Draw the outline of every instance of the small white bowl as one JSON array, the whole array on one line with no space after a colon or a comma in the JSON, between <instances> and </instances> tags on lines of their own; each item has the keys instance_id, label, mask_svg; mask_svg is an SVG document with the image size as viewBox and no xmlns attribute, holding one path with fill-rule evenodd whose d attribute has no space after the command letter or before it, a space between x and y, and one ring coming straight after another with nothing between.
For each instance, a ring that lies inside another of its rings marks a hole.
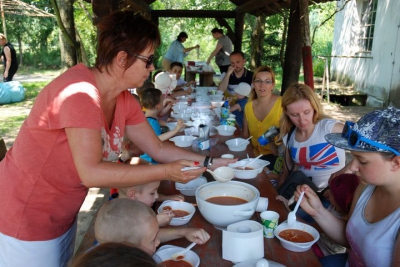
<instances>
[{"instance_id":1,"label":"small white bowl","mask_svg":"<svg viewBox=\"0 0 400 267\"><path fill-rule=\"evenodd\" d=\"M309 225L296 221L295 225L293 227L289 227L287 223L287 220L276 227L274 231L274 235L278 238L282 246L288 250L295 252L303 252L309 250L314 243L317 242L320 236L319 232L313 227ZM314 239L312 242L302 243L298 243L289 241L282 238L279 235L280 232L288 229L295 229L304 231L312 235Z\"/></svg>"},{"instance_id":2,"label":"small white bowl","mask_svg":"<svg viewBox=\"0 0 400 267\"><path fill-rule=\"evenodd\" d=\"M189 213L189 215L182 217L178 218L174 218L170 221L169 225L174 226L184 225L184 224L188 223L193 216L196 210L193 204L187 202L166 200L162 203L157 210L157 213L161 213L164 209L164 207L168 206L169 207L173 210L181 210L185 211Z\"/></svg>"},{"instance_id":3,"label":"small white bowl","mask_svg":"<svg viewBox=\"0 0 400 267\"><path fill-rule=\"evenodd\" d=\"M211 101L211 103L212 107L217 108L223 107L221 106L225 103L224 102L223 100L219 101Z\"/></svg>"},{"instance_id":4,"label":"small white bowl","mask_svg":"<svg viewBox=\"0 0 400 267\"><path fill-rule=\"evenodd\" d=\"M183 195L188 196L195 196L195 192L198 187L206 183L207 183L207 179L205 177L201 176L199 176L199 177L185 184L176 182L175 184L175 188L180 191Z\"/></svg>"},{"instance_id":5,"label":"small white bowl","mask_svg":"<svg viewBox=\"0 0 400 267\"><path fill-rule=\"evenodd\" d=\"M188 147L192 146L193 141L197 138L193 136L180 135L182 136L175 136L169 139L169 140L174 142L176 146L181 147Z\"/></svg>"},{"instance_id":6,"label":"small white bowl","mask_svg":"<svg viewBox=\"0 0 400 267\"><path fill-rule=\"evenodd\" d=\"M242 138L236 138L228 140L224 143L228 146L229 150L234 151L242 151L246 150L247 146L251 143L249 141ZM243 143L242 142L244 143L239 146L237 145L241 143Z\"/></svg>"},{"instance_id":7,"label":"small white bowl","mask_svg":"<svg viewBox=\"0 0 400 267\"><path fill-rule=\"evenodd\" d=\"M215 94L216 95L211 95L210 97L212 101L222 101L223 99L223 95L219 95Z\"/></svg>"},{"instance_id":8,"label":"small white bowl","mask_svg":"<svg viewBox=\"0 0 400 267\"><path fill-rule=\"evenodd\" d=\"M252 179L257 177L257 175L261 172L258 170L262 170L265 165L263 166L262 164L255 162L253 162L246 166L247 167L251 168L253 169L243 170L237 168L239 168L242 166L243 166L249 162L247 161L240 161L233 163L227 165L230 167L234 170L235 176L236 178L245 179Z\"/></svg>"},{"instance_id":9,"label":"small white bowl","mask_svg":"<svg viewBox=\"0 0 400 267\"><path fill-rule=\"evenodd\" d=\"M232 159L234 158L234 155L230 154L225 154L221 155L221 158L225 158Z\"/></svg>"},{"instance_id":10,"label":"small white bowl","mask_svg":"<svg viewBox=\"0 0 400 267\"><path fill-rule=\"evenodd\" d=\"M220 125L214 128L218 129L217 130L219 135L224 136L229 136L233 135L236 130L236 127L234 126L224 125Z\"/></svg>"},{"instance_id":11,"label":"small white bowl","mask_svg":"<svg viewBox=\"0 0 400 267\"><path fill-rule=\"evenodd\" d=\"M171 245L164 245L157 250L153 257L155 261L159 264L164 261L170 260L172 255L185 249L185 248L175 246ZM200 258L194 251L190 250L186 252L184 260L191 264L191 266L196 267L200 266ZM158 261L160 260L161 262Z\"/></svg>"}]
</instances>

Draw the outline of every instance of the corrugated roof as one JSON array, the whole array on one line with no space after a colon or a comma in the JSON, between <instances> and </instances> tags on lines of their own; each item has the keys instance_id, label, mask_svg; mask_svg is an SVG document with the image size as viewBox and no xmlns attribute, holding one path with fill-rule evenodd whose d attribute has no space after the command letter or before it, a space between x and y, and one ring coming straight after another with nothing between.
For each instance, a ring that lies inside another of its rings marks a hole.
<instances>
[{"instance_id":1,"label":"corrugated roof","mask_svg":"<svg viewBox=\"0 0 400 267\"><path fill-rule=\"evenodd\" d=\"M55 16L51 14L33 6L21 1L17 0L0 0L0 5L1 11L5 14L9 14L26 16L39 17L51 17Z\"/></svg>"}]
</instances>

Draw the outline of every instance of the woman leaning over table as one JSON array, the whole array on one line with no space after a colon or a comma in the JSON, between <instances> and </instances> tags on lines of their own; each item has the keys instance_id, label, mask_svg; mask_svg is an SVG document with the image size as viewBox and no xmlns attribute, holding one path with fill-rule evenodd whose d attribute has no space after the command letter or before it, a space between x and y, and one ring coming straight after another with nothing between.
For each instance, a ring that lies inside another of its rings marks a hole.
<instances>
[{"instance_id":1,"label":"woman leaning over table","mask_svg":"<svg viewBox=\"0 0 400 267\"><path fill-rule=\"evenodd\" d=\"M186 32L180 32L176 40L173 41L170 46L162 61L163 69L165 71L170 71L172 62L178 62L183 63L184 59L184 57L186 57L190 51L194 49L198 49L200 46L198 45L186 48L182 44L187 40L188 36Z\"/></svg>"},{"instance_id":2,"label":"woman leaning over table","mask_svg":"<svg viewBox=\"0 0 400 267\"><path fill-rule=\"evenodd\" d=\"M281 101L281 97L274 94L273 92L275 85L275 75L273 70L267 66L261 66L254 71L252 85L253 87L250 94L249 100L244 109L243 136L245 138L252 136L251 141L255 155L264 154L261 158L270 162L270 163L267 167L272 171L276 160L279 155L278 146L274 141L264 146L260 145L257 140L262 134L272 126L279 127L279 121L282 114Z\"/></svg>"},{"instance_id":3,"label":"woman leaning over table","mask_svg":"<svg viewBox=\"0 0 400 267\"><path fill-rule=\"evenodd\" d=\"M149 21L130 11L118 11L106 17L98 24L99 36L96 66L90 68L80 64L68 70L46 86L38 96L28 117L23 124L13 146L0 164L0 187L3 192L0 196L0 267L20 266L66 266L74 251L74 240L76 228L76 217L87 193L89 187L126 187L166 179L175 181L186 182L199 176L206 168L181 172L182 167L207 165L212 159L178 148L171 144L161 142L156 136L143 115L140 106L127 89L141 86L154 68L152 62L154 51L160 44L160 35L156 26ZM121 150L121 144L124 134L141 149L160 162L171 163L149 166L141 165L135 166L115 163ZM214 158L213 167L224 165L229 161Z\"/></svg>"}]
</instances>

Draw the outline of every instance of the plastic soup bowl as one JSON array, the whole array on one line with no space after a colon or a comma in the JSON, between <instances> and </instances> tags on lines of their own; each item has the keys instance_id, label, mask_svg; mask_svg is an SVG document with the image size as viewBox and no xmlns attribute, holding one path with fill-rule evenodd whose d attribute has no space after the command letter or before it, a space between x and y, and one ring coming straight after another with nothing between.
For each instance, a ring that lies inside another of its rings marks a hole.
<instances>
[{"instance_id":1,"label":"plastic soup bowl","mask_svg":"<svg viewBox=\"0 0 400 267\"><path fill-rule=\"evenodd\" d=\"M274 231L274 235L278 238L282 246L288 250L295 252L303 252L309 250L314 243L317 242L320 236L319 232L313 227L309 225L296 221L295 225L293 227L289 227L287 223L287 220L276 227ZM292 242L282 238L279 235L280 232L289 229L293 229L305 231L313 236L314 240L310 242L302 243Z\"/></svg>"},{"instance_id":2,"label":"plastic soup bowl","mask_svg":"<svg viewBox=\"0 0 400 267\"><path fill-rule=\"evenodd\" d=\"M190 203L178 201L171 201L167 200L162 203L157 210L157 213L161 213L161 212L166 209L164 207L168 206L169 207L173 210L181 210L185 211L189 213L189 215L182 217L175 217L170 221L169 225L176 226L187 224L191 219L193 216L195 212L195 207Z\"/></svg>"},{"instance_id":3,"label":"plastic soup bowl","mask_svg":"<svg viewBox=\"0 0 400 267\"><path fill-rule=\"evenodd\" d=\"M251 143L245 139L241 138L235 138L233 139L228 140L224 143L228 146L229 150L234 151L242 151L246 150L247 146ZM240 147L239 145L240 143Z\"/></svg>"},{"instance_id":4,"label":"plastic soup bowl","mask_svg":"<svg viewBox=\"0 0 400 267\"><path fill-rule=\"evenodd\" d=\"M193 136L180 135L182 136L176 136L172 138L169 139L169 140L174 142L176 146L181 147L188 147L192 146L193 141L197 138Z\"/></svg>"}]
</instances>

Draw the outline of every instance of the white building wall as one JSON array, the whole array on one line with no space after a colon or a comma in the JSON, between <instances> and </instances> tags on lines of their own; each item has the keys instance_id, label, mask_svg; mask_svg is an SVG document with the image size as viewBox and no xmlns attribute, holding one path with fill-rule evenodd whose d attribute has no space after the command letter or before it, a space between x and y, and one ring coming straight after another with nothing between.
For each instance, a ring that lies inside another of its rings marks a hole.
<instances>
[{"instance_id":1,"label":"white building wall","mask_svg":"<svg viewBox=\"0 0 400 267\"><path fill-rule=\"evenodd\" d=\"M378 106L385 106L391 103L400 108L400 0L378 0L377 14L376 18L373 44L371 53L359 53L358 40L358 36L360 21L360 12L361 0L351 0L342 11L336 14L335 18L334 39L332 52L331 69L331 75L335 80L349 84L354 84L355 89L368 94L368 98L367 105ZM337 2L339 8L347 1L341 0Z\"/></svg>"}]
</instances>

